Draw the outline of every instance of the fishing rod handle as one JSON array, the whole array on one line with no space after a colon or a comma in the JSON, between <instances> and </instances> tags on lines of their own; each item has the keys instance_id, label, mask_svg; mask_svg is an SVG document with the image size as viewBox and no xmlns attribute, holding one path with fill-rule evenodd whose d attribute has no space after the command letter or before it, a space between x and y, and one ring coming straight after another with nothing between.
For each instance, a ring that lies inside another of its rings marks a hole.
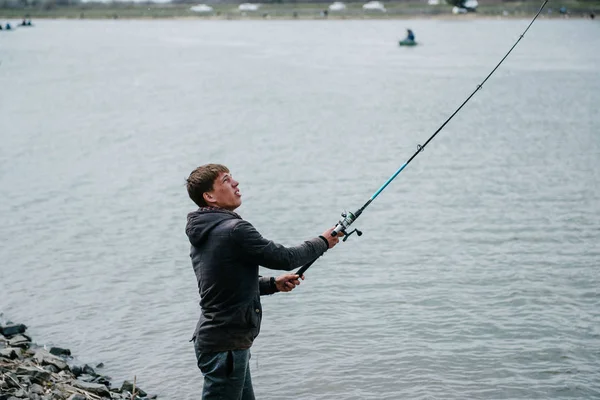
<instances>
[{"instance_id":1,"label":"fishing rod handle","mask_svg":"<svg viewBox=\"0 0 600 400\"><path fill-rule=\"evenodd\" d=\"M312 261L303 266L297 271L294 273L300 276L302 276L304 273L317 259L316 259Z\"/></svg>"}]
</instances>

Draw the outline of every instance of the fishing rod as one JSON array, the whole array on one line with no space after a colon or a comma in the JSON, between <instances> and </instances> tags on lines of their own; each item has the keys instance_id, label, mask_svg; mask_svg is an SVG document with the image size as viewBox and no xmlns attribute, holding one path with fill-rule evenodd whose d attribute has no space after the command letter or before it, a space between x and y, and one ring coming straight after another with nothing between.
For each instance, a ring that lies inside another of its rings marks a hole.
<instances>
[{"instance_id":1,"label":"fishing rod","mask_svg":"<svg viewBox=\"0 0 600 400\"><path fill-rule=\"evenodd\" d=\"M354 232L359 236L363 235L361 231L357 229L347 232L347 230L363 212L379 195L405 168L417 155L421 153L424 149L433 139L463 107L482 87L491 76L499 67L517 45L527 32L539 15L549 0L545 0L532 20L513 45L500 61L486 77L467 98L433 134L429 138L423 145L417 145L417 150L369 199L363 206L353 213L346 211L342 212L341 217L331 234L333 236L338 236L340 233L344 235L343 241L346 241ZM301 276L317 259L301 267L296 273Z\"/></svg>"}]
</instances>

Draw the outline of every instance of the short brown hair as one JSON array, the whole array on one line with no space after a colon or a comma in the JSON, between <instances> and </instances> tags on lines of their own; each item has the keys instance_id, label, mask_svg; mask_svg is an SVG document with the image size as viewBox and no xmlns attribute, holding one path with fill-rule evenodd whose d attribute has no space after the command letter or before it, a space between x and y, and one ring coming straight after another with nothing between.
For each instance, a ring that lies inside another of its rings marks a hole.
<instances>
[{"instance_id":1,"label":"short brown hair","mask_svg":"<svg viewBox=\"0 0 600 400\"><path fill-rule=\"evenodd\" d=\"M229 169L225 166L220 164L205 164L195 169L186 180L187 182L186 186L187 188L188 194L191 200L200 207L205 207L208 205L204 199L203 194L212 190L214 182L221 172L230 173Z\"/></svg>"}]
</instances>

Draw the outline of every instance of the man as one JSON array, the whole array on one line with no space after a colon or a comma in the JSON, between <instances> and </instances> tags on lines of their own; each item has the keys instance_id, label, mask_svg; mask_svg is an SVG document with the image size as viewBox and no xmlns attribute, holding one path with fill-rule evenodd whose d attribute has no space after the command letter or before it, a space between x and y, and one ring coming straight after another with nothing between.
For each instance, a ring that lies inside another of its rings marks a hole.
<instances>
[{"instance_id":1,"label":"man","mask_svg":"<svg viewBox=\"0 0 600 400\"><path fill-rule=\"evenodd\" d=\"M251 224L234 212L242 203L238 182L234 180L227 167L217 164L208 164L196 168L187 179L187 189L189 196L200 208L196 211L188 214L186 232L191 244L190 256L197 279L200 296L201 314L193 337L198 365L204 376L203 399L254 400L254 396L249 367L250 348L260 329L262 314L260 295L291 291L300 283L298 275L290 274L267 278L258 276L259 264L270 269L290 271L315 259L338 243L339 238L331 235L333 228L314 238L294 247L285 247L262 237Z\"/></svg>"}]
</instances>

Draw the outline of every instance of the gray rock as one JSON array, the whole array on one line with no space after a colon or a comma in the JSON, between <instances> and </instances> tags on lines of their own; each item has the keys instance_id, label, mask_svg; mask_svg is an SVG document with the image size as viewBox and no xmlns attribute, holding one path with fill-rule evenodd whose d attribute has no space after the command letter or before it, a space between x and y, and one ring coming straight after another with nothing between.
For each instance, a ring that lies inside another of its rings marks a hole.
<instances>
[{"instance_id":1,"label":"gray rock","mask_svg":"<svg viewBox=\"0 0 600 400\"><path fill-rule=\"evenodd\" d=\"M110 383L111 378L106 376L100 376L100 375L93 379L95 380L91 381L95 383L103 384L108 387L110 387L111 381Z\"/></svg>"},{"instance_id":2,"label":"gray rock","mask_svg":"<svg viewBox=\"0 0 600 400\"><path fill-rule=\"evenodd\" d=\"M52 372L57 372L68 368L67 363L61 358L54 355L43 349L38 349L35 353L34 358L41 366L47 365L51 365L55 366L58 370Z\"/></svg>"},{"instance_id":3,"label":"gray rock","mask_svg":"<svg viewBox=\"0 0 600 400\"><path fill-rule=\"evenodd\" d=\"M22 350L23 355L27 357L33 357L35 354L35 350L30 348L25 348L27 349Z\"/></svg>"},{"instance_id":4,"label":"gray rock","mask_svg":"<svg viewBox=\"0 0 600 400\"><path fill-rule=\"evenodd\" d=\"M0 326L0 334L4 335L4 336L8 337L25 332L27 328L24 324L9 324L11 325Z\"/></svg>"},{"instance_id":5,"label":"gray rock","mask_svg":"<svg viewBox=\"0 0 600 400\"><path fill-rule=\"evenodd\" d=\"M91 375L86 374L82 374L78 376L77 379L84 382L93 382L96 377Z\"/></svg>"},{"instance_id":6,"label":"gray rock","mask_svg":"<svg viewBox=\"0 0 600 400\"><path fill-rule=\"evenodd\" d=\"M51 398L55 400L63 400L67 398L68 394L63 391L57 389L53 389Z\"/></svg>"},{"instance_id":7,"label":"gray rock","mask_svg":"<svg viewBox=\"0 0 600 400\"><path fill-rule=\"evenodd\" d=\"M19 380L16 374L12 373L13 372L8 372L4 381L7 388L19 388L18 384Z\"/></svg>"},{"instance_id":8,"label":"gray rock","mask_svg":"<svg viewBox=\"0 0 600 400\"><path fill-rule=\"evenodd\" d=\"M86 400L86 397L80 394L73 394L67 399L70 400Z\"/></svg>"},{"instance_id":9,"label":"gray rock","mask_svg":"<svg viewBox=\"0 0 600 400\"><path fill-rule=\"evenodd\" d=\"M16 374L25 378L29 378L32 382L37 383L42 385L50 379L51 375L49 372L33 367L19 366L17 369Z\"/></svg>"},{"instance_id":10,"label":"gray rock","mask_svg":"<svg viewBox=\"0 0 600 400\"><path fill-rule=\"evenodd\" d=\"M71 351L68 349L66 349L58 347L51 347L49 352L54 355L59 356L71 356Z\"/></svg>"},{"instance_id":11,"label":"gray rock","mask_svg":"<svg viewBox=\"0 0 600 400\"><path fill-rule=\"evenodd\" d=\"M83 372L83 371L82 367L77 366L73 366L71 369L71 371L75 376L76 377L80 376Z\"/></svg>"},{"instance_id":12,"label":"gray rock","mask_svg":"<svg viewBox=\"0 0 600 400\"><path fill-rule=\"evenodd\" d=\"M87 364L85 364L82 370L84 374L87 374L93 376L98 376L98 375L92 367Z\"/></svg>"},{"instance_id":13,"label":"gray rock","mask_svg":"<svg viewBox=\"0 0 600 400\"><path fill-rule=\"evenodd\" d=\"M126 391L130 393L133 393L133 385L132 383L128 381L124 381L120 389L122 391ZM147 393L136 386L135 390L137 395L141 397L146 397Z\"/></svg>"},{"instance_id":14,"label":"gray rock","mask_svg":"<svg viewBox=\"0 0 600 400\"><path fill-rule=\"evenodd\" d=\"M0 350L0 357L12 359L18 358L18 355L21 349L10 347L3 349Z\"/></svg>"},{"instance_id":15,"label":"gray rock","mask_svg":"<svg viewBox=\"0 0 600 400\"><path fill-rule=\"evenodd\" d=\"M84 382L82 381L76 380L71 382L72 386L79 388L102 397L110 397L110 393L108 389L105 385L93 383Z\"/></svg>"},{"instance_id":16,"label":"gray rock","mask_svg":"<svg viewBox=\"0 0 600 400\"><path fill-rule=\"evenodd\" d=\"M47 365L43 366L43 369L52 373L58 373L60 370L56 367L53 365Z\"/></svg>"},{"instance_id":17,"label":"gray rock","mask_svg":"<svg viewBox=\"0 0 600 400\"><path fill-rule=\"evenodd\" d=\"M31 338L30 338L26 335L20 334L18 334L10 338L8 342L9 346L14 347L19 347L28 348L31 343Z\"/></svg>"},{"instance_id":18,"label":"gray rock","mask_svg":"<svg viewBox=\"0 0 600 400\"><path fill-rule=\"evenodd\" d=\"M44 389L43 387L39 385L34 383L29 389L31 393L40 394L44 394Z\"/></svg>"},{"instance_id":19,"label":"gray rock","mask_svg":"<svg viewBox=\"0 0 600 400\"><path fill-rule=\"evenodd\" d=\"M18 377L21 385L27 386L27 387L31 385L33 383L31 378L29 377L31 376L24 376L22 375Z\"/></svg>"}]
</instances>

